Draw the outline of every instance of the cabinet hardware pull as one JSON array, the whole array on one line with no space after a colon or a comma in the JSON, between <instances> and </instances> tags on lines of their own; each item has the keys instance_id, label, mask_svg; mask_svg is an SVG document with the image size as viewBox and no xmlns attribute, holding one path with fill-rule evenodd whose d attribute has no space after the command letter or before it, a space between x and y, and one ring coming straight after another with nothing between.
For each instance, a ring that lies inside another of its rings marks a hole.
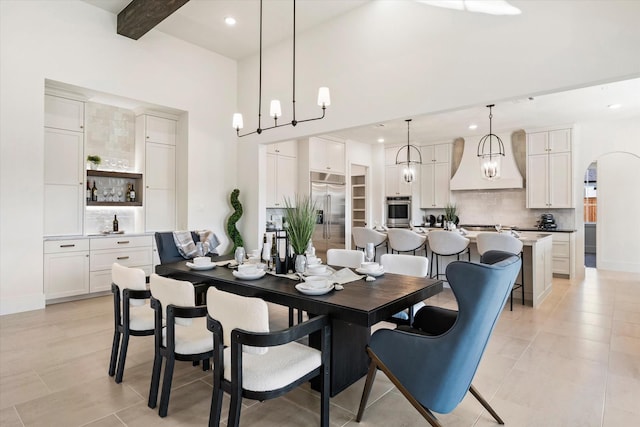
<instances>
[{"instance_id":1,"label":"cabinet hardware pull","mask_svg":"<svg viewBox=\"0 0 640 427\"><path fill-rule=\"evenodd\" d=\"M65 245L60 245L61 248L75 247L75 244L63 244Z\"/></svg>"},{"instance_id":2,"label":"cabinet hardware pull","mask_svg":"<svg viewBox=\"0 0 640 427\"><path fill-rule=\"evenodd\" d=\"M131 242L128 241L118 241L117 244L127 244Z\"/></svg>"},{"instance_id":3,"label":"cabinet hardware pull","mask_svg":"<svg viewBox=\"0 0 640 427\"><path fill-rule=\"evenodd\" d=\"M116 258L119 260L122 260L129 259L129 256L121 256Z\"/></svg>"},{"instance_id":4,"label":"cabinet hardware pull","mask_svg":"<svg viewBox=\"0 0 640 427\"><path fill-rule=\"evenodd\" d=\"M83 126L81 124L80 129L83 129Z\"/></svg>"}]
</instances>

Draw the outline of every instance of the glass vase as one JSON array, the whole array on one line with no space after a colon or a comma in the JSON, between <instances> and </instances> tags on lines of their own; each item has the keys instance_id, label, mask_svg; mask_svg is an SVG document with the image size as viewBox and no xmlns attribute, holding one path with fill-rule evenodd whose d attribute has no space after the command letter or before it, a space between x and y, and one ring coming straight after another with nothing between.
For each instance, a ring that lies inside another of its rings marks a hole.
<instances>
[{"instance_id":1,"label":"glass vase","mask_svg":"<svg viewBox=\"0 0 640 427\"><path fill-rule=\"evenodd\" d=\"M306 270L307 264L307 260L305 255L303 254L296 254L295 257L295 262L294 264L296 273L298 273L303 274Z\"/></svg>"}]
</instances>

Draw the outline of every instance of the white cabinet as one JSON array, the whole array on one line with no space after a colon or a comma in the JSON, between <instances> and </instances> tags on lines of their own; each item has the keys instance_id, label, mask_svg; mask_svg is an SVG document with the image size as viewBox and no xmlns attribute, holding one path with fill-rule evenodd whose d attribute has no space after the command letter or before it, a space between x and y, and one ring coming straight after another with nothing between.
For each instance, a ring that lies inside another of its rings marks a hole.
<instances>
[{"instance_id":1,"label":"white cabinet","mask_svg":"<svg viewBox=\"0 0 640 427\"><path fill-rule=\"evenodd\" d=\"M574 208L572 169L571 129L560 129L551 131L537 132L527 134L527 208Z\"/></svg>"},{"instance_id":2,"label":"white cabinet","mask_svg":"<svg viewBox=\"0 0 640 427\"><path fill-rule=\"evenodd\" d=\"M297 146L295 141L289 141L291 142L274 144L270 145L267 154L267 183L266 206L269 207L281 208L285 206L284 199L287 198L293 203L297 192L298 171L297 164Z\"/></svg>"},{"instance_id":3,"label":"white cabinet","mask_svg":"<svg viewBox=\"0 0 640 427\"><path fill-rule=\"evenodd\" d=\"M553 239L552 248L552 267L553 274L561 275L570 279L574 277L575 268L573 264L575 243L575 233L567 233L555 232L551 234Z\"/></svg>"},{"instance_id":4,"label":"white cabinet","mask_svg":"<svg viewBox=\"0 0 640 427\"><path fill-rule=\"evenodd\" d=\"M144 126L145 168L145 192L144 196L145 210L145 231L167 231L176 229L176 120L146 115L141 115L136 122L136 126Z\"/></svg>"},{"instance_id":5,"label":"white cabinet","mask_svg":"<svg viewBox=\"0 0 640 427\"><path fill-rule=\"evenodd\" d=\"M450 201L450 164L450 144L435 144L421 147L422 162L421 171L421 208L425 209L436 208L444 208Z\"/></svg>"},{"instance_id":6,"label":"white cabinet","mask_svg":"<svg viewBox=\"0 0 640 427\"><path fill-rule=\"evenodd\" d=\"M404 196L411 196L412 193L411 184L406 182L403 177L404 165L387 165L385 168L385 193L387 197ZM417 176L416 180L420 178Z\"/></svg>"},{"instance_id":7,"label":"white cabinet","mask_svg":"<svg viewBox=\"0 0 640 427\"><path fill-rule=\"evenodd\" d=\"M83 213L85 196L84 179L84 102L45 95L45 119L44 138L44 236L61 235L81 235L83 231Z\"/></svg>"},{"instance_id":8,"label":"white cabinet","mask_svg":"<svg viewBox=\"0 0 640 427\"><path fill-rule=\"evenodd\" d=\"M345 174L345 144L342 142L316 137L309 138L309 159L310 169L314 171L341 174Z\"/></svg>"},{"instance_id":9,"label":"white cabinet","mask_svg":"<svg viewBox=\"0 0 640 427\"><path fill-rule=\"evenodd\" d=\"M89 292L89 241L86 239L75 239L73 240L64 240L48 241L44 242L44 292L46 300L68 297L85 294Z\"/></svg>"},{"instance_id":10,"label":"white cabinet","mask_svg":"<svg viewBox=\"0 0 640 427\"><path fill-rule=\"evenodd\" d=\"M131 267L140 268L144 270L146 275L152 274L152 236L122 236L118 237L110 237L90 239L90 282L89 293L111 290L111 268L113 263L118 263L124 266Z\"/></svg>"}]
</instances>

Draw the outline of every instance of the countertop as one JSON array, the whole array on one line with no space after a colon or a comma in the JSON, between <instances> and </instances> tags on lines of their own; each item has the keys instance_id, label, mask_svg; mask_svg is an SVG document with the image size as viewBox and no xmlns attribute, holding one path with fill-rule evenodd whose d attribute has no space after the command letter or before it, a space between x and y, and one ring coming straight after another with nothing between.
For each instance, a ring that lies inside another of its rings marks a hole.
<instances>
[{"instance_id":1,"label":"countertop","mask_svg":"<svg viewBox=\"0 0 640 427\"><path fill-rule=\"evenodd\" d=\"M127 237L148 236L152 236L156 233L152 232L135 232L129 233L125 232L120 234L104 234L100 233L84 235L76 235L54 236L48 236L44 237L43 241L71 240L83 239L102 238L108 238Z\"/></svg>"}]
</instances>

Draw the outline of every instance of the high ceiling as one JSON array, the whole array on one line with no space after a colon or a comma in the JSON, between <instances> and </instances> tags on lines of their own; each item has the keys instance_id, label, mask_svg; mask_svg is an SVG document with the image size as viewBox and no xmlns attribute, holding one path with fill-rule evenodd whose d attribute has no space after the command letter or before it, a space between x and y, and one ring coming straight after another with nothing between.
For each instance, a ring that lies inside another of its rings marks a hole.
<instances>
[{"instance_id":1,"label":"high ceiling","mask_svg":"<svg viewBox=\"0 0 640 427\"><path fill-rule=\"evenodd\" d=\"M612 82L592 87L552 94L532 94L526 98L497 102L493 111L493 131L521 129L570 124L581 121L640 115L640 78L620 82ZM259 0L191 0L157 26L157 30L223 55L238 60L257 53L258 47ZM336 132L336 136L374 144L382 137L386 144L407 143L407 131L405 118L411 118L411 143L444 141L459 137L472 137L482 135L488 132L488 110L483 104L471 108L416 117L407 117ZM365 4L370 0L298 0L296 14L297 33L309 30ZM284 41L291 37L291 1L279 0L264 1L264 20L263 43L265 47ZM117 15L131 0L83 0ZM224 24L225 16L233 16L238 22L233 28ZM608 105L621 104L619 109L609 109ZM468 128L471 123L479 126L474 130Z\"/></svg>"}]
</instances>

